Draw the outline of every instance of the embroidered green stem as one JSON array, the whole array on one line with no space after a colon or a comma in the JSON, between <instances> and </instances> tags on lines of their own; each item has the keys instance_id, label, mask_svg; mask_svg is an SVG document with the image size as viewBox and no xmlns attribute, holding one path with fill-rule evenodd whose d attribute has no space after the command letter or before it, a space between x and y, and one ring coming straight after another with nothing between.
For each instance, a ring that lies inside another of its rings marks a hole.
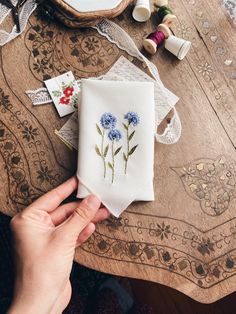
<instances>
[{"instance_id":1,"label":"embroidered green stem","mask_svg":"<svg viewBox=\"0 0 236 314\"><path fill-rule=\"evenodd\" d=\"M115 166L114 151L114 139L112 142L112 184L114 182L115 172Z\"/></svg>"},{"instance_id":2,"label":"embroidered green stem","mask_svg":"<svg viewBox=\"0 0 236 314\"><path fill-rule=\"evenodd\" d=\"M130 123L129 123L126 129L127 139L127 155L125 157L125 174L127 174L127 170L129 155L129 147L130 149L129 144L129 129Z\"/></svg>"},{"instance_id":3,"label":"embroidered green stem","mask_svg":"<svg viewBox=\"0 0 236 314\"><path fill-rule=\"evenodd\" d=\"M107 146L104 145L105 137L105 129L101 130L97 123L96 126L97 131L101 137L101 144L99 149L98 145L95 145L95 150L98 156L102 159L103 163L103 175L104 179L106 178L107 170L106 163L106 159L108 152L109 148L109 144L105 145Z\"/></svg>"},{"instance_id":4,"label":"embroidered green stem","mask_svg":"<svg viewBox=\"0 0 236 314\"><path fill-rule=\"evenodd\" d=\"M123 125L126 131L127 149L126 155L123 151L123 158L125 163L124 170L125 175L127 174L127 170L128 166L129 157L134 153L138 146L138 144L130 148L130 142L135 134L135 130L133 130L130 134L129 131L131 123L129 120L128 124L123 123Z\"/></svg>"},{"instance_id":5,"label":"embroidered green stem","mask_svg":"<svg viewBox=\"0 0 236 314\"><path fill-rule=\"evenodd\" d=\"M104 153L105 153L104 150L104 143L105 129L103 129L102 136L102 140L101 147L102 157L104 170L104 174L103 176L105 180L106 177L106 163Z\"/></svg>"},{"instance_id":6,"label":"embroidered green stem","mask_svg":"<svg viewBox=\"0 0 236 314\"><path fill-rule=\"evenodd\" d=\"M115 179L115 156L119 153L122 148L122 146L121 146L117 148L115 148L115 139L110 140L112 141L111 148L111 158L112 156L111 162L108 162L108 165L112 172L111 184L112 183L113 183Z\"/></svg>"}]
</instances>

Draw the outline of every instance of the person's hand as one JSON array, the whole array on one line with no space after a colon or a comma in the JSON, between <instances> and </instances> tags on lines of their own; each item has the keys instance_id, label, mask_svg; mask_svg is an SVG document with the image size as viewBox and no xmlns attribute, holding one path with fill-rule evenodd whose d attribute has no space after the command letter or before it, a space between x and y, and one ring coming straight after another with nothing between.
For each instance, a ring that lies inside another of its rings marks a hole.
<instances>
[{"instance_id":1,"label":"person's hand","mask_svg":"<svg viewBox=\"0 0 236 314\"><path fill-rule=\"evenodd\" d=\"M95 223L107 218L109 214L105 208L100 208L101 202L94 196L89 196L81 202L73 202L62 205L60 205L62 201L68 197L78 186L77 178L73 177L58 187L41 197L20 213L15 216L11 221L11 227L13 231L16 271L15 292L12 305L8 313L11 314L27 314L48 313L52 314L61 313L68 304L71 296L71 285L69 279L73 261L76 246L82 244L95 230Z\"/></svg>"}]
</instances>

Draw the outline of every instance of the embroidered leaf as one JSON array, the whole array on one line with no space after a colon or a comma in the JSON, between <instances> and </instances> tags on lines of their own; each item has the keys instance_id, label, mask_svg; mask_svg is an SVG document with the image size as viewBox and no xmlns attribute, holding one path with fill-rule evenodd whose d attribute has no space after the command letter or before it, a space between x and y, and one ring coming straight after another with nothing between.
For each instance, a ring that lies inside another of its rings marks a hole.
<instances>
[{"instance_id":1,"label":"embroidered leaf","mask_svg":"<svg viewBox=\"0 0 236 314\"><path fill-rule=\"evenodd\" d=\"M63 90L64 91L68 86L69 85L64 82L63 83L62 81L61 86Z\"/></svg>"},{"instance_id":2,"label":"embroidered leaf","mask_svg":"<svg viewBox=\"0 0 236 314\"><path fill-rule=\"evenodd\" d=\"M109 145L108 144L105 148L104 153L104 157L106 157L109 149Z\"/></svg>"},{"instance_id":3,"label":"embroidered leaf","mask_svg":"<svg viewBox=\"0 0 236 314\"><path fill-rule=\"evenodd\" d=\"M96 153L100 156L101 156L101 153L98 146L96 144L95 149Z\"/></svg>"},{"instance_id":4,"label":"embroidered leaf","mask_svg":"<svg viewBox=\"0 0 236 314\"><path fill-rule=\"evenodd\" d=\"M136 145L133 147L132 148L129 152L128 154L129 156L133 154L138 146L139 145Z\"/></svg>"},{"instance_id":5,"label":"embroidered leaf","mask_svg":"<svg viewBox=\"0 0 236 314\"><path fill-rule=\"evenodd\" d=\"M115 157L120 151L122 147L121 145L119 148L117 148L114 154Z\"/></svg>"},{"instance_id":6,"label":"embroidered leaf","mask_svg":"<svg viewBox=\"0 0 236 314\"><path fill-rule=\"evenodd\" d=\"M127 158L124 152L123 154L123 158L126 163L127 160Z\"/></svg>"},{"instance_id":7,"label":"embroidered leaf","mask_svg":"<svg viewBox=\"0 0 236 314\"><path fill-rule=\"evenodd\" d=\"M124 123L122 123L125 129L128 130L128 126Z\"/></svg>"},{"instance_id":8,"label":"embroidered leaf","mask_svg":"<svg viewBox=\"0 0 236 314\"><path fill-rule=\"evenodd\" d=\"M113 171L113 167L111 163L109 161L108 163L109 169L110 167Z\"/></svg>"},{"instance_id":9,"label":"embroidered leaf","mask_svg":"<svg viewBox=\"0 0 236 314\"><path fill-rule=\"evenodd\" d=\"M102 137L102 132L99 126L98 125L97 123L96 125L97 131Z\"/></svg>"},{"instance_id":10,"label":"embroidered leaf","mask_svg":"<svg viewBox=\"0 0 236 314\"><path fill-rule=\"evenodd\" d=\"M61 91L57 90L59 91L52 91L53 95L56 97L60 97L62 95Z\"/></svg>"},{"instance_id":11,"label":"embroidered leaf","mask_svg":"<svg viewBox=\"0 0 236 314\"><path fill-rule=\"evenodd\" d=\"M128 140L129 138L129 142L133 137L135 133L135 131L133 131L129 136Z\"/></svg>"}]
</instances>

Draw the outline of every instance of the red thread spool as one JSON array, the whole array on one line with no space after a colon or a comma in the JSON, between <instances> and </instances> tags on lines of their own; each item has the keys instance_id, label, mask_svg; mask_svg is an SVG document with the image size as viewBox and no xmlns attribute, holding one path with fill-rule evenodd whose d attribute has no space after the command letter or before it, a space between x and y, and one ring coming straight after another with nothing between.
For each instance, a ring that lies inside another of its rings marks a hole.
<instances>
[{"instance_id":1,"label":"red thread spool","mask_svg":"<svg viewBox=\"0 0 236 314\"><path fill-rule=\"evenodd\" d=\"M157 31L148 35L148 36L145 40L144 38L143 44L144 48L147 52L151 54L155 54L158 48L163 44L166 37L164 33L161 31Z\"/></svg>"}]
</instances>

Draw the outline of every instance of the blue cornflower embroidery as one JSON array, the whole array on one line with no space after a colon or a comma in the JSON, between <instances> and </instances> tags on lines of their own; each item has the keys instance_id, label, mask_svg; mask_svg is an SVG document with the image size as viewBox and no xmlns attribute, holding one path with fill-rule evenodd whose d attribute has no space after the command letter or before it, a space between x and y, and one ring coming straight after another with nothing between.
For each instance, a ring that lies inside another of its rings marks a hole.
<instances>
[{"instance_id":1,"label":"blue cornflower embroidery","mask_svg":"<svg viewBox=\"0 0 236 314\"><path fill-rule=\"evenodd\" d=\"M131 112L127 112L124 116L124 120L125 118L128 122L128 124L123 123L123 125L126 131L127 146L127 150L125 154L123 151L123 157L125 162L125 166L124 170L125 174L127 173L127 169L129 157L134 153L138 146L138 144L130 148L130 143L135 134L135 130L133 130L130 134L130 128L131 126L135 127L136 126L140 123L140 119L137 113L133 112L129 111Z\"/></svg>"},{"instance_id":2,"label":"blue cornflower embroidery","mask_svg":"<svg viewBox=\"0 0 236 314\"><path fill-rule=\"evenodd\" d=\"M108 138L112 141L114 140L119 141L122 137L122 135L120 131L116 129L111 129L113 130L110 130L108 134Z\"/></svg>"},{"instance_id":3,"label":"blue cornflower embroidery","mask_svg":"<svg viewBox=\"0 0 236 314\"><path fill-rule=\"evenodd\" d=\"M121 150L122 146L115 150L114 145L114 141L119 141L122 137L122 135L120 131L116 129L115 128L117 121L116 117L110 113L104 113L101 117L100 121L102 128L97 124L96 125L97 132L98 132L101 137L101 143L100 147L97 145L95 145L95 150L99 157L101 157L103 162L103 175L104 179L106 178L107 170L107 163L112 172L112 183L114 182L115 170L115 157L119 152ZM112 140L111 148L112 162L110 162L106 163L106 159L110 148L110 145L105 143L105 136L106 130L108 133L108 138L111 142Z\"/></svg>"},{"instance_id":4,"label":"blue cornflower embroidery","mask_svg":"<svg viewBox=\"0 0 236 314\"><path fill-rule=\"evenodd\" d=\"M98 124L96 124L96 127L97 131L101 137L101 142L100 149L97 144L95 147L95 149L96 153L102 158L104 171L103 173L103 177L106 178L106 159L109 149L109 145L108 143L105 147L105 134L106 130L110 130L115 128L117 120L115 116L110 113L105 113L101 116L100 120L100 124L101 122L102 129L100 128Z\"/></svg>"},{"instance_id":5,"label":"blue cornflower embroidery","mask_svg":"<svg viewBox=\"0 0 236 314\"><path fill-rule=\"evenodd\" d=\"M131 123L133 126L137 126L139 124L140 120L139 115L138 117L137 113L133 112L129 112L124 115L124 119L127 119L128 121L129 126Z\"/></svg>"},{"instance_id":6,"label":"blue cornflower embroidery","mask_svg":"<svg viewBox=\"0 0 236 314\"><path fill-rule=\"evenodd\" d=\"M114 182L115 174L115 157L120 151L122 147L123 146L121 146L116 149L115 148L114 144L115 140L117 142L121 140L122 139L122 135L120 131L117 129L113 129L109 131L108 136L109 140L112 141L111 153L112 157L112 162L108 162L108 165L112 171L112 183Z\"/></svg>"},{"instance_id":7,"label":"blue cornflower embroidery","mask_svg":"<svg viewBox=\"0 0 236 314\"><path fill-rule=\"evenodd\" d=\"M101 118L100 120L101 124L104 129L111 129L115 128L117 120L115 116L110 113L104 113Z\"/></svg>"},{"instance_id":8,"label":"blue cornflower embroidery","mask_svg":"<svg viewBox=\"0 0 236 314\"><path fill-rule=\"evenodd\" d=\"M103 176L105 180L107 173L107 165L112 171L111 177L111 181L113 184L115 177L115 158L122 149L122 145L118 147L115 147L117 142L121 141L123 136L121 131L116 128L117 123L117 119L112 113L108 112L102 115L100 119L100 126L96 123L96 128L98 133L101 137L101 142L100 146L95 145L95 150L98 156L102 158L103 164L103 170L104 168ZM126 131L127 148L126 152L123 152L123 158L125 162L124 173L127 174L127 169L129 157L134 153L138 146L137 144L131 147L130 143L134 136L136 131L131 129L140 124L140 119L137 113L130 111L123 116L127 123L122 123ZM111 157L111 161L107 161L108 152ZM109 145L109 141L111 142ZM107 135L107 137L104 136ZM108 141L108 143L105 142Z\"/></svg>"}]
</instances>

